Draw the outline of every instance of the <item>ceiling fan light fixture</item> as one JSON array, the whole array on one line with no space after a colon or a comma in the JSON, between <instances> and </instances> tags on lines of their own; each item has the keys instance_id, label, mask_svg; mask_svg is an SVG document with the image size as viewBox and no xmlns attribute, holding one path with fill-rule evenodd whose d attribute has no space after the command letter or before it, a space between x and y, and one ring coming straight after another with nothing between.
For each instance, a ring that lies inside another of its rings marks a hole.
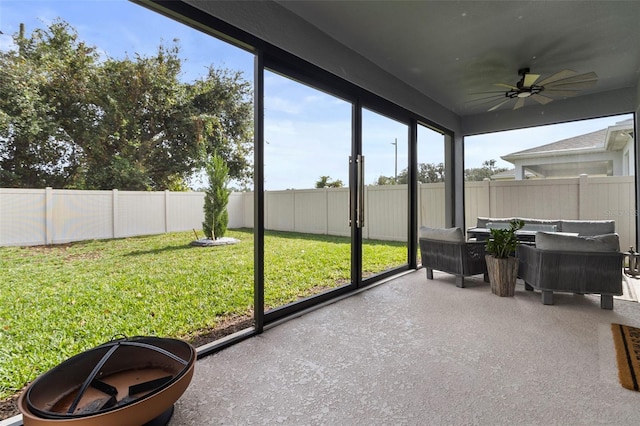
<instances>
[{"instance_id":1,"label":"ceiling fan light fixture","mask_svg":"<svg viewBox=\"0 0 640 426\"><path fill-rule=\"evenodd\" d=\"M526 98L538 94L544 90L545 87L534 85L530 87L521 87L517 89L512 89L506 92L505 91L505 96L512 99L519 98Z\"/></svg>"},{"instance_id":2,"label":"ceiling fan light fixture","mask_svg":"<svg viewBox=\"0 0 640 426\"><path fill-rule=\"evenodd\" d=\"M594 72L579 74L575 71L566 69L551 75L541 80L539 74L532 74L528 68L523 68L518 70L521 79L514 85L503 83L495 83L494 86L508 89L507 91L485 92L483 93L497 93L493 96L478 99L483 100L491 98L503 98L497 104L491 107L488 111L494 111L511 100L515 100L514 110L523 107L527 98L530 98L540 104L545 105L555 99L546 95L561 97L567 97L576 96L580 90L589 88L593 86L597 83L597 74ZM493 101L484 101L488 103Z\"/></svg>"}]
</instances>

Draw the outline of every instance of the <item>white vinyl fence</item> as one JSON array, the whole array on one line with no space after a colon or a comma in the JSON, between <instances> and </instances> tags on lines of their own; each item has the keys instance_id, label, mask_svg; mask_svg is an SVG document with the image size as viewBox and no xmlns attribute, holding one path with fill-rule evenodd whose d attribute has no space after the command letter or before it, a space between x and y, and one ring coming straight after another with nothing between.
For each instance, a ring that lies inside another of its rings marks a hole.
<instances>
[{"instance_id":1,"label":"white vinyl fence","mask_svg":"<svg viewBox=\"0 0 640 426\"><path fill-rule=\"evenodd\" d=\"M55 244L92 239L104 239L156 234L193 229L201 230L203 217L204 194L182 192L106 191L60 190L49 188L45 189L0 189L0 246L17 245L34 245Z\"/></svg>"},{"instance_id":2,"label":"white vinyl fence","mask_svg":"<svg viewBox=\"0 0 640 426\"><path fill-rule=\"evenodd\" d=\"M24 189L0 189L0 246L56 244L89 239L105 239L202 229L204 192L153 192L60 190L47 188L42 190ZM468 182L465 186L466 227L475 226L477 216L498 217L526 217L544 219L615 219L623 250L635 243L635 218L634 177L592 177L582 176L578 178L538 180ZM345 187L302 190L266 191L265 196L265 228L271 230L346 236L350 235L348 220L348 191ZM407 189L405 185L365 186L365 217L364 238L407 241ZM420 184L418 193L419 203L418 226L443 227L445 222L444 205L444 184ZM230 194L228 228L253 228L254 214L254 195L250 192Z\"/></svg>"},{"instance_id":3,"label":"white vinyl fence","mask_svg":"<svg viewBox=\"0 0 640 426\"><path fill-rule=\"evenodd\" d=\"M515 181L465 182L465 219L467 227L475 226L477 216L494 217L516 217L546 219L615 220L616 230L620 237L621 250L626 251L631 245L635 245L636 219L637 211L635 205L635 176L599 177L590 177L583 175L577 178L555 179L536 179Z\"/></svg>"}]
</instances>

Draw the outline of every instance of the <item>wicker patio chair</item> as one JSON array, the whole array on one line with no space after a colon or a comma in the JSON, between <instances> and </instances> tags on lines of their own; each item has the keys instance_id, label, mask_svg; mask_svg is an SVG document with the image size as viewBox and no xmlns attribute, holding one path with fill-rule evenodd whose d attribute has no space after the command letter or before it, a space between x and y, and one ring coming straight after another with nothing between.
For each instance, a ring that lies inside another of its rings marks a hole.
<instances>
[{"instance_id":1,"label":"wicker patio chair","mask_svg":"<svg viewBox=\"0 0 640 426\"><path fill-rule=\"evenodd\" d=\"M542 304L553 305L553 292L566 292L578 294L601 294L601 309L613 309L613 295L622 295L622 279L623 255L619 250L618 234L610 234L591 237L583 237L549 234L541 232L536 235L536 246L520 245L518 249L519 265L518 275L524 280L526 291L536 289L542 291Z\"/></svg>"},{"instance_id":2,"label":"wicker patio chair","mask_svg":"<svg viewBox=\"0 0 640 426\"><path fill-rule=\"evenodd\" d=\"M464 277L480 274L484 274L484 281L488 282L487 269L485 259L485 242L465 242L463 233L461 228L433 228L421 227L419 237L422 265L426 269L427 279L433 279L433 270L445 272L456 276L456 287L465 287Z\"/></svg>"}]
</instances>

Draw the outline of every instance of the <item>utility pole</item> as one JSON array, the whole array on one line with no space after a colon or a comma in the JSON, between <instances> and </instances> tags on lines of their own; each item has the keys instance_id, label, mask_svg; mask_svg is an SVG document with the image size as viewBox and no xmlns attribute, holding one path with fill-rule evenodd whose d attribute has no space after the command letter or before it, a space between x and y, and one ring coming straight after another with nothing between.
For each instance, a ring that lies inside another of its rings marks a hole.
<instances>
[{"instance_id":1,"label":"utility pole","mask_svg":"<svg viewBox=\"0 0 640 426\"><path fill-rule=\"evenodd\" d=\"M397 138L395 138L395 142L391 143L391 144L395 146L395 167L394 184L398 185L397 184L397 180L398 174L397 170L398 160L397 161L398 154L397 147L398 149L397 142Z\"/></svg>"}]
</instances>

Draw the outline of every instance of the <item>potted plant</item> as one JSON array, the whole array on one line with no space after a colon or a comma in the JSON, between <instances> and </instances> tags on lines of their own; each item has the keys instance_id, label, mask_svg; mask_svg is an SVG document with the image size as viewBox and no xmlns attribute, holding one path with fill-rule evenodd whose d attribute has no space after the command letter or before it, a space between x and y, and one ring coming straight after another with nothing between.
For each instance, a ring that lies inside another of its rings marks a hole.
<instances>
[{"instance_id":1,"label":"potted plant","mask_svg":"<svg viewBox=\"0 0 640 426\"><path fill-rule=\"evenodd\" d=\"M486 256L485 256L492 293L502 297L507 296L514 296L518 265L518 260L515 256L518 241L515 232L524 226L524 221L520 220L512 220L507 228L490 230L491 235L486 245Z\"/></svg>"}]
</instances>

